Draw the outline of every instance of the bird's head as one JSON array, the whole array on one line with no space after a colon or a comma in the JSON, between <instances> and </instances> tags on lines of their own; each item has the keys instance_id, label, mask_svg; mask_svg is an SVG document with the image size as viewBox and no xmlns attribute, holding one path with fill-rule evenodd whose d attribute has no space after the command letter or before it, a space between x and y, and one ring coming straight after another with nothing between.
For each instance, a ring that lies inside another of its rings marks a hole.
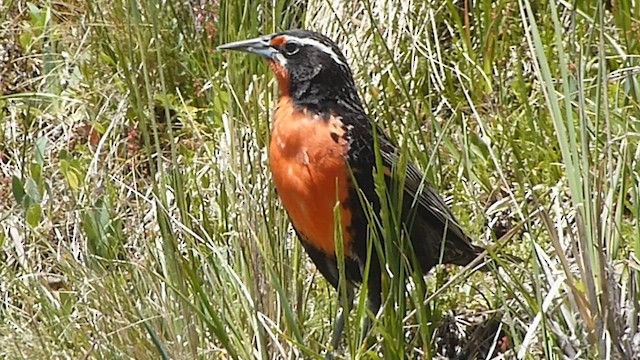
<instances>
[{"instance_id":1,"label":"bird's head","mask_svg":"<svg viewBox=\"0 0 640 360\"><path fill-rule=\"evenodd\" d=\"M327 109L321 109L321 105L340 106L345 103L351 107L362 108L354 84L352 74L346 59L337 45L329 38L319 33L303 30L290 30L282 32L218 46L217 50L236 50L259 55L267 59L278 81L281 96L288 96L298 105L303 106L309 109L323 112Z\"/></svg>"}]
</instances>

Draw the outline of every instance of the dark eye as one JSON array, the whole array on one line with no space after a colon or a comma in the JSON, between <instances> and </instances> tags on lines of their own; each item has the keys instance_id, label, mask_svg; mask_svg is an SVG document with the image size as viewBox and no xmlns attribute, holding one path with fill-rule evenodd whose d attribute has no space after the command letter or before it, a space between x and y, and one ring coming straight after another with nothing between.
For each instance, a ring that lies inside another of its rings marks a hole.
<instances>
[{"instance_id":1,"label":"dark eye","mask_svg":"<svg viewBox=\"0 0 640 360\"><path fill-rule=\"evenodd\" d=\"M283 47L283 50L286 55L293 55L299 51L300 46L299 44L295 42L290 41L286 43L285 43Z\"/></svg>"}]
</instances>

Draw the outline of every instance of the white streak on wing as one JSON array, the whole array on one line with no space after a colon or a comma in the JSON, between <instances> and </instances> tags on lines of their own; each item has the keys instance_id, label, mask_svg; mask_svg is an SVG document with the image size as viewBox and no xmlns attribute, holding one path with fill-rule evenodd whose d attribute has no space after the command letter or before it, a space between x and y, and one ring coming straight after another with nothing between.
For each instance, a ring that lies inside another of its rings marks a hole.
<instances>
[{"instance_id":1,"label":"white streak on wing","mask_svg":"<svg viewBox=\"0 0 640 360\"><path fill-rule=\"evenodd\" d=\"M333 50L331 47L324 44L316 40L308 38L300 38L284 35L286 41L292 40L301 44L304 45L314 46L323 52L329 55L333 60L336 63L343 66L347 66Z\"/></svg>"}]
</instances>

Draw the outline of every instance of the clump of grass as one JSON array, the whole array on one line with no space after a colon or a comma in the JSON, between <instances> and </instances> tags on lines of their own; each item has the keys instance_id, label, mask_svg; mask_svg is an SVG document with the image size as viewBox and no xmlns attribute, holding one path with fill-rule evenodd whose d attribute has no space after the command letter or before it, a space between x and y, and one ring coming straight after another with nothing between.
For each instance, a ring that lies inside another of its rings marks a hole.
<instances>
[{"instance_id":1,"label":"clump of grass","mask_svg":"<svg viewBox=\"0 0 640 360\"><path fill-rule=\"evenodd\" d=\"M386 308L372 330L379 340L370 348L361 347L359 322L367 315L362 300L350 316L344 353L351 357L517 356L521 358L573 358L628 357L638 352L638 278L636 253L640 250L638 151L638 41L631 35L637 32L640 7L634 2L573 4L553 1L455 1L411 3L397 2L186 1L177 3L98 1L64 3L14 1L0 7L0 56L13 44L0 76L22 63L27 71L11 73L12 84L2 81L0 149L0 358L74 357L189 358L316 358L328 343L337 305L335 294L308 261L291 230L271 184L265 150L276 88L263 61L252 57L213 53L216 44L294 27L312 28L337 39L349 59L368 112L402 148L404 158L416 162L445 195L463 224L479 242L498 245L526 260L487 276L441 267L425 278L418 274L402 273L408 282L385 283ZM393 263L389 270L401 275L403 264ZM401 238L390 225L385 236ZM394 220L391 200L387 220Z\"/></svg>"}]
</instances>

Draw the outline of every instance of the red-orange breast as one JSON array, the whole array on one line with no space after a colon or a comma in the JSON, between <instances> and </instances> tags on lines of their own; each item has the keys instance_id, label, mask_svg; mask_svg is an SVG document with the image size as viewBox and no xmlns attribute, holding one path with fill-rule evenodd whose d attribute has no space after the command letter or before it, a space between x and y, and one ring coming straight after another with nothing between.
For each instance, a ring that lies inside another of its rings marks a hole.
<instances>
[{"instance_id":1,"label":"red-orange breast","mask_svg":"<svg viewBox=\"0 0 640 360\"><path fill-rule=\"evenodd\" d=\"M269 150L269 160L277 192L295 228L302 236L301 240L328 255L334 254L335 250L334 240L336 228L335 218L338 210L340 215L345 254L349 256L351 239L347 228L351 222L351 211L343 206L336 207L347 200L350 183L350 176L346 159L348 145L340 119L333 117L326 119L295 108L290 97L282 96L275 111Z\"/></svg>"}]
</instances>

